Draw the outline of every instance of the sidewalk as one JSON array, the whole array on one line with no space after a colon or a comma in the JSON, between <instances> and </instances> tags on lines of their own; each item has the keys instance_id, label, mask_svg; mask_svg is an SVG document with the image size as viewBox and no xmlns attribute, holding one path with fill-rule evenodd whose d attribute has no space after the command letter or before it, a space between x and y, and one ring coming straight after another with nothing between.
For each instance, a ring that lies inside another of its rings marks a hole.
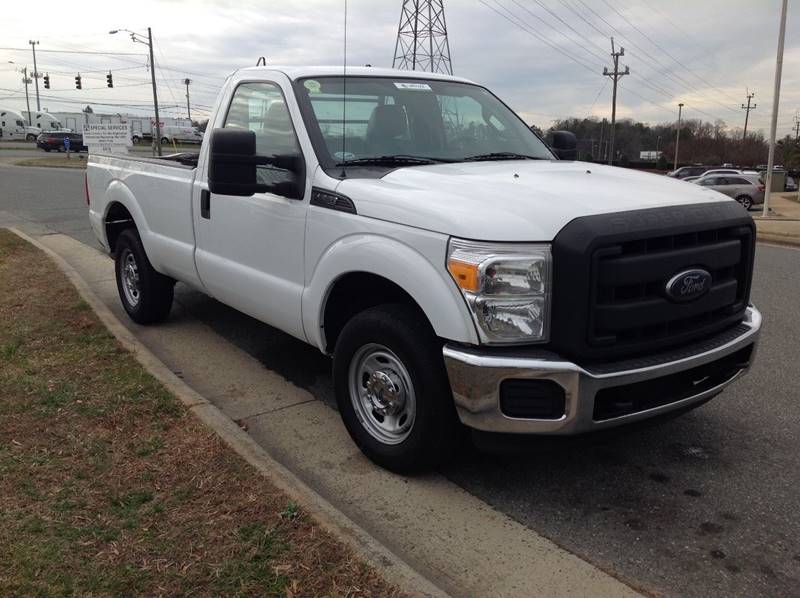
<instances>
[{"instance_id":1,"label":"sidewalk","mask_svg":"<svg viewBox=\"0 0 800 598\"><path fill-rule=\"evenodd\" d=\"M790 245L800 246L800 202L797 201L798 193L772 193L770 199L771 215L767 218L762 218L760 208L758 212L753 212L753 217L756 222L759 241L771 242Z\"/></svg>"},{"instance_id":2,"label":"sidewalk","mask_svg":"<svg viewBox=\"0 0 800 598\"><path fill-rule=\"evenodd\" d=\"M192 410L252 463L267 470L273 458L326 504L329 519L337 520L341 539L366 534L354 543L357 552L379 566L388 579L415 594L467 596L573 596L620 597L637 595L635 590L477 499L437 473L408 478L392 474L369 463L352 443L333 409L262 365L192 316L185 306L177 303L168 322L155 328L132 325L121 310L113 277L113 263L103 254L62 234L46 234L35 239L66 261L116 320L115 328L125 327L124 333L156 357L156 369L166 370L176 384L188 384L202 403ZM315 516L319 512L306 494L304 502ZM258 450L239 451L249 443ZM417 588L407 583L418 579Z\"/></svg>"}]
</instances>

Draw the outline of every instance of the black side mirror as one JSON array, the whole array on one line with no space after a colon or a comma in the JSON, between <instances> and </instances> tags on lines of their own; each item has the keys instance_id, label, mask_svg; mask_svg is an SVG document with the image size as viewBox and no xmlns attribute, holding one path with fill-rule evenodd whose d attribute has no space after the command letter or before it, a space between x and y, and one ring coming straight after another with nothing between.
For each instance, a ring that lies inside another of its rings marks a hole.
<instances>
[{"instance_id":1,"label":"black side mirror","mask_svg":"<svg viewBox=\"0 0 800 598\"><path fill-rule=\"evenodd\" d=\"M257 184L257 174L256 139L254 131L226 128L213 129L210 145L208 176L209 189L212 193L219 194L241 196L250 196L257 192L266 191L265 186Z\"/></svg>"},{"instance_id":2,"label":"black side mirror","mask_svg":"<svg viewBox=\"0 0 800 598\"><path fill-rule=\"evenodd\" d=\"M561 160L575 160L577 157L577 142L576 137L571 131L554 131L550 134L552 135L551 148L557 157Z\"/></svg>"},{"instance_id":3,"label":"black side mirror","mask_svg":"<svg viewBox=\"0 0 800 598\"><path fill-rule=\"evenodd\" d=\"M301 155L256 156L256 136L253 131L229 128L217 128L212 131L209 157L208 180L210 193L239 196L251 196L255 193L270 192L292 199L302 199L305 180L305 164ZM257 165L270 165L293 173L291 179L269 184L259 183Z\"/></svg>"}]
</instances>

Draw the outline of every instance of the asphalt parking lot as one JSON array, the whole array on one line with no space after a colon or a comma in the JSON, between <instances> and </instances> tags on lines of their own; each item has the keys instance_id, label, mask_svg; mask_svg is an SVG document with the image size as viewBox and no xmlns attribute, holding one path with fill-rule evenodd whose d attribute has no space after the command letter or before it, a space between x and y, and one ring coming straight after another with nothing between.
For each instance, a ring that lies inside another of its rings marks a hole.
<instances>
[{"instance_id":1,"label":"asphalt parking lot","mask_svg":"<svg viewBox=\"0 0 800 598\"><path fill-rule=\"evenodd\" d=\"M759 355L750 375L707 405L680 418L647 427L563 441L533 439L492 442L492 452L472 451L442 473L472 494L580 556L642 589L677 596L800 596L800 492L800 401L800 370L795 359L800 326L794 316L800 294L800 250L759 245L753 299L766 317ZM332 404L329 361L314 349L186 288L179 288L178 299L198 319L293 383L307 389L318 399ZM86 218L82 171L1 167L0 172L0 224L13 218L43 225L95 246Z\"/></svg>"}]
</instances>

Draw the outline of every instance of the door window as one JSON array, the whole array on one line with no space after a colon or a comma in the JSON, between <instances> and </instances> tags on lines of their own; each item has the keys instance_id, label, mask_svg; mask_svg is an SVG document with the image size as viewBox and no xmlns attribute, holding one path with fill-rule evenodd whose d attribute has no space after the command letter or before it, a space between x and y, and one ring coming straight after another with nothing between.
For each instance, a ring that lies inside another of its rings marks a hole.
<instances>
[{"instance_id":1,"label":"door window","mask_svg":"<svg viewBox=\"0 0 800 598\"><path fill-rule=\"evenodd\" d=\"M256 137L256 153L260 156L299 156L301 152L285 99L279 86L272 83L245 83L238 86L231 101L224 127L246 129L254 132ZM270 165L258 165L258 183L272 185L292 181L295 175L290 171Z\"/></svg>"}]
</instances>

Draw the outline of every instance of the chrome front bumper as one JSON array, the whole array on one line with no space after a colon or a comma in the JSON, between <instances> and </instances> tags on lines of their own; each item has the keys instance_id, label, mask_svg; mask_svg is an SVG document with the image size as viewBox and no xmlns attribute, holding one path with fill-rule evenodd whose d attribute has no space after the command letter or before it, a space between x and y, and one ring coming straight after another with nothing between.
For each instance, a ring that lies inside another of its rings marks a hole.
<instances>
[{"instance_id":1,"label":"chrome front bumper","mask_svg":"<svg viewBox=\"0 0 800 598\"><path fill-rule=\"evenodd\" d=\"M595 419L595 396L603 389L623 386L660 378L712 363L752 345L749 362L754 358L762 320L760 312L750 305L746 311L744 320L733 336L728 332L699 345L696 352L679 351L639 360L628 360L599 367L583 367L573 362L561 360L553 353L509 350L493 353L448 344L444 346L443 353L457 411L462 423L476 429L493 432L543 434L574 434L607 428L644 419L703 402L716 394L747 370L747 366L742 367L714 386L656 407L608 419ZM566 404L564 415L557 419L531 419L506 416L501 409L500 386L505 379L528 379L551 380L564 389Z\"/></svg>"}]
</instances>

